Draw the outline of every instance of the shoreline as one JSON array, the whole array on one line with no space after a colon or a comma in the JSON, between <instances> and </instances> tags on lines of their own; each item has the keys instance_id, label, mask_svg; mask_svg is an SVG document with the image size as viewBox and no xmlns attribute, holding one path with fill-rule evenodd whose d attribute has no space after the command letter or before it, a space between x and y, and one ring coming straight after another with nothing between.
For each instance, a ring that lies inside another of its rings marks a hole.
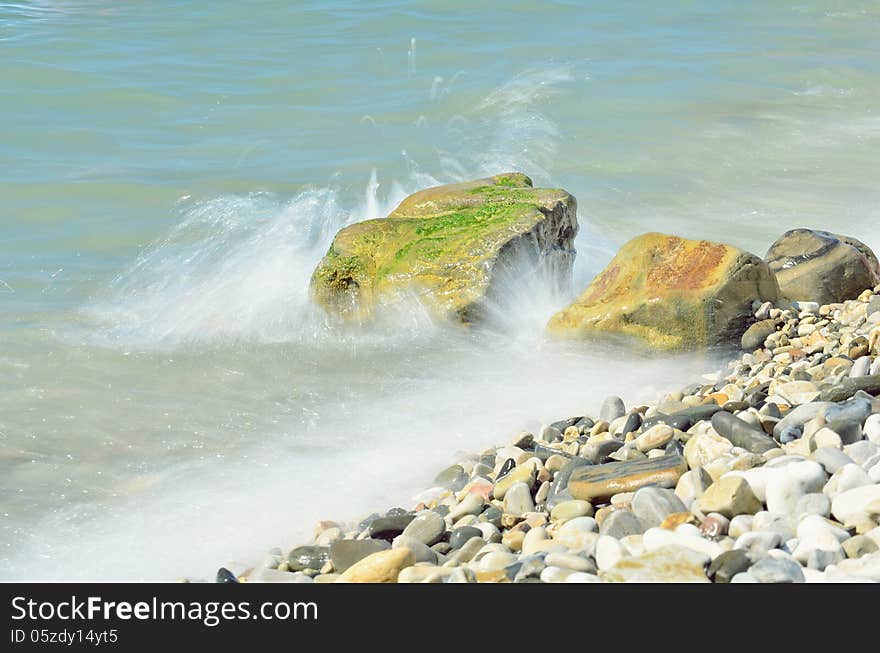
<instances>
[{"instance_id":1,"label":"shoreline","mask_svg":"<svg viewBox=\"0 0 880 653\"><path fill-rule=\"evenodd\" d=\"M284 551L274 548L254 569L219 568L216 582L813 582L880 581L880 428L880 380L880 285L844 303L768 302L753 306L754 320L742 342L755 347L731 359L717 379L704 379L647 404L627 407L619 397L609 397L594 415L568 417L543 427L540 433L517 433L505 444L467 455L441 471L409 508L373 514L356 523L319 522L313 540Z\"/></svg>"}]
</instances>

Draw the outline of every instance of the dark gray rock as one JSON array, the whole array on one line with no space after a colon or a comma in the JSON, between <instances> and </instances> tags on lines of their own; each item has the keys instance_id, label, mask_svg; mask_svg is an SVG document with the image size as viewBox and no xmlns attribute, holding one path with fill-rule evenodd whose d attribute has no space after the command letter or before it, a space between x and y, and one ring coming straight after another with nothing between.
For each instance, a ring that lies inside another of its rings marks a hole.
<instances>
[{"instance_id":1,"label":"dark gray rock","mask_svg":"<svg viewBox=\"0 0 880 653\"><path fill-rule=\"evenodd\" d=\"M707 575L714 583L730 583L731 579L737 574L748 570L752 564L752 560L746 552L740 549L735 549L722 553L713 559L707 570Z\"/></svg>"},{"instance_id":2,"label":"dark gray rock","mask_svg":"<svg viewBox=\"0 0 880 653\"><path fill-rule=\"evenodd\" d=\"M220 567L217 572L215 579L215 583L231 583L236 584L240 582L234 574L224 567Z\"/></svg>"},{"instance_id":3,"label":"dark gray rock","mask_svg":"<svg viewBox=\"0 0 880 653\"><path fill-rule=\"evenodd\" d=\"M810 301L825 304L840 302L857 297L865 288L871 288L880 283L880 268L876 257L869 247L855 239L823 231L807 229L796 229L784 233L769 249L764 260L775 274L780 288L780 297L793 301Z\"/></svg>"},{"instance_id":4,"label":"dark gray rock","mask_svg":"<svg viewBox=\"0 0 880 653\"><path fill-rule=\"evenodd\" d=\"M416 516L411 513L405 513L401 515L381 517L373 521L370 525L368 531L371 538L385 540L389 542L402 533L405 529Z\"/></svg>"},{"instance_id":5,"label":"dark gray rock","mask_svg":"<svg viewBox=\"0 0 880 653\"><path fill-rule=\"evenodd\" d=\"M465 526L454 529L450 534L449 543L452 549L460 549L471 537L482 537L482 532L477 528L470 526Z\"/></svg>"},{"instance_id":6,"label":"dark gray rock","mask_svg":"<svg viewBox=\"0 0 880 653\"><path fill-rule=\"evenodd\" d=\"M642 427L643 431L647 430L656 424L663 423L683 431L686 431L700 421L708 420L717 412L722 408L716 404L704 404L678 411L670 415L659 413L651 417L644 420Z\"/></svg>"},{"instance_id":7,"label":"dark gray rock","mask_svg":"<svg viewBox=\"0 0 880 653\"><path fill-rule=\"evenodd\" d=\"M621 436L626 436L628 433L637 431L641 427L643 419L641 414L637 412L633 412L628 415L621 432Z\"/></svg>"},{"instance_id":8,"label":"dark gray rock","mask_svg":"<svg viewBox=\"0 0 880 653\"><path fill-rule=\"evenodd\" d=\"M319 570L329 561L329 547L307 545L294 548L288 555L288 563L291 571L301 571L306 569Z\"/></svg>"},{"instance_id":9,"label":"dark gray rock","mask_svg":"<svg viewBox=\"0 0 880 653\"><path fill-rule=\"evenodd\" d=\"M735 446L740 447L754 453L761 454L777 447L776 442L762 431L726 411L718 411L712 416L711 421L713 427L719 434L727 439Z\"/></svg>"},{"instance_id":10,"label":"dark gray rock","mask_svg":"<svg viewBox=\"0 0 880 653\"><path fill-rule=\"evenodd\" d=\"M573 457L557 472L551 484L546 503L545 504L548 511L562 501L569 500L573 497L567 491L568 482L575 469L582 467L592 465L591 461L581 457Z\"/></svg>"}]
</instances>

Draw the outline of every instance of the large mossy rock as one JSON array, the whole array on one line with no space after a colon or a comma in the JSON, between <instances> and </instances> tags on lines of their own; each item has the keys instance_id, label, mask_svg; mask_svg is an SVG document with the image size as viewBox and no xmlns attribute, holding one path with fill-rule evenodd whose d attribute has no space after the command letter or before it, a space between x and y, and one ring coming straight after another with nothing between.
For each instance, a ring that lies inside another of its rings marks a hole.
<instances>
[{"instance_id":1,"label":"large mossy rock","mask_svg":"<svg viewBox=\"0 0 880 653\"><path fill-rule=\"evenodd\" d=\"M775 272L780 288L780 296L790 301L813 301L823 304L836 303L855 298L863 291L880 283L880 266L875 255L868 246L856 239L823 231L807 229L795 229L785 233L770 247L765 258L771 270Z\"/></svg>"},{"instance_id":2,"label":"large mossy rock","mask_svg":"<svg viewBox=\"0 0 880 653\"><path fill-rule=\"evenodd\" d=\"M647 343L652 349L683 350L721 343L739 338L749 323L753 300L772 301L777 300L778 286L767 265L759 257L731 246L702 240L698 241L657 233L647 233L629 241L575 302L552 317L547 330L558 337L583 338L602 336L630 336Z\"/></svg>"},{"instance_id":3,"label":"large mossy rock","mask_svg":"<svg viewBox=\"0 0 880 653\"><path fill-rule=\"evenodd\" d=\"M577 231L575 198L564 190L535 189L527 175L510 173L469 182L429 188L407 197L388 217L364 221L341 229L311 278L311 297L330 313L348 319L371 318L381 307L397 303L401 298L415 296L436 316L472 321L480 318L486 300L494 296L500 269L507 265L524 265L548 271L560 285L569 283L574 256L573 241Z\"/></svg>"}]
</instances>

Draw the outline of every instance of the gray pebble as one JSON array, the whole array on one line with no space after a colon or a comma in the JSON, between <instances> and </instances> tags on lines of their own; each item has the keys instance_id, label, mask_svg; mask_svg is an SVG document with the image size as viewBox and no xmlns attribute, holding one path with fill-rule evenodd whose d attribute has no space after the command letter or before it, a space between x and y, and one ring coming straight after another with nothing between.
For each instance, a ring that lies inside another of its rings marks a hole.
<instances>
[{"instance_id":1,"label":"gray pebble","mask_svg":"<svg viewBox=\"0 0 880 653\"><path fill-rule=\"evenodd\" d=\"M637 490L632 501L632 511L645 528L658 527L669 514L680 512L687 512L687 508L672 489L666 489L653 486L647 486Z\"/></svg>"},{"instance_id":2,"label":"gray pebble","mask_svg":"<svg viewBox=\"0 0 880 653\"><path fill-rule=\"evenodd\" d=\"M764 583L804 583L805 579L802 568L795 562L787 558L774 558L768 557L759 561L749 569L749 575L759 582Z\"/></svg>"},{"instance_id":3,"label":"gray pebble","mask_svg":"<svg viewBox=\"0 0 880 653\"><path fill-rule=\"evenodd\" d=\"M431 511L426 511L419 514L407 525L401 534L414 539L428 546L440 541L445 533L446 527L445 521L442 516L435 512Z\"/></svg>"},{"instance_id":4,"label":"gray pebble","mask_svg":"<svg viewBox=\"0 0 880 653\"><path fill-rule=\"evenodd\" d=\"M600 421L612 422L614 420L625 415L626 411L624 402L620 397L614 396L610 396L605 399L600 410L599 417Z\"/></svg>"},{"instance_id":5,"label":"gray pebble","mask_svg":"<svg viewBox=\"0 0 880 653\"><path fill-rule=\"evenodd\" d=\"M618 539L618 540L629 535L636 535L644 533L645 527L636 515L629 511L625 510L616 510L605 518L600 528L600 533Z\"/></svg>"}]
</instances>

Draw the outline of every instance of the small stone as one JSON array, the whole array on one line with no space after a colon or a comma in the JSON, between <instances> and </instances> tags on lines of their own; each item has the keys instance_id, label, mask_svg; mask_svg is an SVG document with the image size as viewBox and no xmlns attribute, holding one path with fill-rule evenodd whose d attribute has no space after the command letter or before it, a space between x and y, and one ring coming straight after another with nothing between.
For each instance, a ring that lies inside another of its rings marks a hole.
<instances>
[{"instance_id":1,"label":"small stone","mask_svg":"<svg viewBox=\"0 0 880 653\"><path fill-rule=\"evenodd\" d=\"M768 319L763 319L749 327L743 335L741 339L742 350L750 352L762 348L767 337L776 332L776 320Z\"/></svg>"},{"instance_id":2,"label":"small stone","mask_svg":"<svg viewBox=\"0 0 880 653\"><path fill-rule=\"evenodd\" d=\"M572 571L579 572L584 572L593 574L598 570L595 564L592 560L579 555L568 553L549 553L545 559L545 565L558 567Z\"/></svg>"},{"instance_id":3,"label":"small stone","mask_svg":"<svg viewBox=\"0 0 880 653\"><path fill-rule=\"evenodd\" d=\"M561 441L562 437L562 430L550 425L545 425L540 432L540 440L542 441L551 443Z\"/></svg>"},{"instance_id":4,"label":"small stone","mask_svg":"<svg viewBox=\"0 0 880 653\"><path fill-rule=\"evenodd\" d=\"M761 583L801 583L805 582L803 571L800 566L792 560L785 558L772 558L768 557L759 561L749 569L748 574Z\"/></svg>"},{"instance_id":5,"label":"small stone","mask_svg":"<svg viewBox=\"0 0 880 653\"><path fill-rule=\"evenodd\" d=\"M686 444L684 450L684 456L691 470L701 467L717 459L730 452L733 447L732 443L727 439L715 434L709 433L697 433L690 438Z\"/></svg>"},{"instance_id":6,"label":"small stone","mask_svg":"<svg viewBox=\"0 0 880 653\"><path fill-rule=\"evenodd\" d=\"M729 519L741 514L754 514L763 508L761 501L757 498L747 481L743 477L729 476L720 479L711 485L698 500L698 506L703 513L717 512Z\"/></svg>"},{"instance_id":7,"label":"small stone","mask_svg":"<svg viewBox=\"0 0 880 653\"><path fill-rule=\"evenodd\" d=\"M572 519L566 522L555 531L554 540L572 550L577 550L586 549L592 546L597 537L599 527L595 519L585 516Z\"/></svg>"},{"instance_id":8,"label":"small stone","mask_svg":"<svg viewBox=\"0 0 880 653\"><path fill-rule=\"evenodd\" d=\"M448 579L457 571L453 568L438 567L433 565L427 566L418 565L405 568L399 572L397 583L437 583L448 582Z\"/></svg>"},{"instance_id":9,"label":"small stone","mask_svg":"<svg viewBox=\"0 0 880 653\"><path fill-rule=\"evenodd\" d=\"M711 512L700 523L700 534L704 537L711 539L722 537L726 535L730 525L730 520L726 517L716 512Z\"/></svg>"},{"instance_id":10,"label":"small stone","mask_svg":"<svg viewBox=\"0 0 880 653\"><path fill-rule=\"evenodd\" d=\"M696 469L688 471L682 475L677 484L675 489L675 493L682 501L686 506L690 506L695 499L702 495L705 490L712 484L712 477L701 467Z\"/></svg>"},{"instance_id":11,"label":"small stone","mask_svg":"<svg viewBox=\"0 0 880 653\"><path fill-rule=\"evenodd\" d=\"M522 449L527 449L531 447L534 441L534 434L525 431L523 431L516 434L511 440L509 444L512 446Z\"/></svg>"},{"instance_id":12,"label":"small stone","mask_svg":"<svg viewBox=\"0 0 880 653\"><path fill-rule=\"evenodd\" d=\"M481 530L472 526L466 526L457 528L451 532L449 542L452 549L459 549L473 537L478 537L482 538L483 534Z\"/></svg>"},{"instance_id":13,"label":"small stone","mask_svg":"<svg viewBox=\"0 0 880 653\"><path fill-rule=\"evenodd\" d=\"M854 462L838 448L828 447L820 447L815 450L811 457L815 461L821 465L828 474L833 474L846 465Z\"/></svg>"},{"instance_id":14,"label":"small stone","mask_svg":"<svg viewBox=\"0 0 880 653\"><path fill-rule=\"evenodd\" d=\"M668 515L675 513L685 513L687 509L683 502L678 498L673 490L650 486L646 486L637 490L632 500L632 512L637 517L644 528L660 526Z\"/></svg>"},{"instance_id":15,"label":"small stone","mask_svg":"<svg viewBox=\"0 0 880 653\"><path fill-rule=\"evenodd\" d=\"M700 535L699 529L690 524L685 524L672 531L659 528L652 528L645 531L642 542L647 550L652 551L670 545L682 546L697 551L711 560L725 550L717 543L707 540Z\"/></svg>"},{"instance_id":16,"label":"small stone","mask_svg":"<svg viewBox=\"0 0 880 653\"><path fill-rule=\"evenodd\" d=\"M596 542L595 549L595 557L598 569L603 571L611 569L624 555L623 547L617 539L609 536L602 536L600 535Z\"/></svg>"},{"instance_id":17,"label":"small stone","mask_svg":"<svg viewBox=\"0 0 880 653\"><path fill-rule=\"evenodd\" d=\"M451 509L448 515L452 522L454 523L466 515L478 515L483 511L484 503L483 498L480 494L474 493L469 493L462 499L460 503Z\"/></svg>"},{"instance_id":18,"label":"small stone","mask_svg":"<svg viewBox=\"0 0 880 653\"><path fill-rule=\"evenodd\" d=\"M871 365L872 361L870 356L863 356L856 360L850 370L849 377L852 378L864 377L870 374Z\"/></svg>"},{"instance_id":19,"label":"small stone","mask_svg":"<svg viewBox=\"0 0 880 653\"><path fill-rule=\"evenodd\" d=\"M767 507L770 512L782 514L791 514L801 496L808 493L821 491L826 479L825 471L819 464L812 461L791 462L774 470L776 472L767 482L765 494Z\"/></svg>"},{"instance_id":20,"label":"small stone","mask_svg":"<svg viewBox=\"0 0 880 653\"><path fill-rule=\"evenodd\" d=\"M540 544L548 539L547 530L543 527L538 527L529 530L525 535L522 545L522 552L525 556L535 552L540 548Z\"/></svg>"},{"instance_id":21,"label":"small stone","mask_svg":"<svg viewBox=\"0 0 880 653\"><path fill-rule=\"evenodd\" d=\"M633 513L625 510L616 510L609 515L603 522L600 528L600 534L620 539L628 535L636 534L640 534L645 531L645 527Z\"/></svg>"},{"instance_id":22,"label":"small stone","mask_svg":"<svg viewBox=\"0 0 880 653\"><path fill-rule=\"evenodd\" d=\"M875 515L880 514L880 485L867 485L843 491L833 498L831 511L834 518L845 524L852 522L864 515Z\"/></svg>"},{"instance_id":23,"label":"small stone","mask_svg":"<svg viewBox=\"0 0 880 653\"><path fill-rule=\"evenodd\" d=\"M416 563L424 563L437 564L439 559L437 554L432 548L413 537L403 534L396 538L392 543L392 549L397 549L404 548L410 550L414 558Z\"/></svg>"},{"instance_id":24,"label":"small stone","mask_svg":"<svg viewBox=\"0 0 880 653\"><path fill-rule=\"evenodd\" d=\"M609 423L615 419L622 416L626 413L625 405L622 399L616 396L609 396L603 403L600 410L599 417L600 421L604 421Z\"/></svg>"},{"instance_id":25,"label":"small stone","mask_svg":"<svg viewBox=\"0 0 880 653\"><path fill-rule=\"evenodd\" d=\"M520 516L535 509L529 486L525 483L519 482L510 486L505 493L504 502L504 512L509 515Z\"/></svg>"},{"instance_id":26,"label":"small stone","mask_svg":"<svg viewBox=\"0 0 880 653\"><path fill-rule=\"evenodd\" d=\"M809 403L818 397L820 393L819 389L812 383L808 381L794 381L789 383L777 384L776 389L776 394L780 395L792 405L797 405Z\"/></svg>"},{"instance_id":27,"label":"small stone","mask_svg":"<svg viewBox=\"0 0 880 653\"><path fill-rule=\"evenodd\" d=\"M466 485L469 479L463 468L457 464L449 467L440 472L434 479L434 483L439 486L445 488L455 491L458 491Z\"/></svg>"},{"instance_id":28,"label":"small stone","mask_svg":"<svg viewBox=\"0 0 880 653\"><path fill-rule=\"evenodd\" d=\"M295 548L289 553L287 562L291 571L301 571L306 569L317 570L321 569L329 560L329 547L307 546L301 546Z\"/></svg>"},{"instance_id":29,"label":"small stone","mask_svg":"<svg viewBox=\"0 0 880 653\"><path fill-rule=\"evenodd\" d=\"M407 526L413 521L415 515L407 512L406 514L376 518L370 525L368 531L370 537L376 539L384 540L389 542L402 533Z\"/></svg>"},{"instance_id":30,"label":"small stone","mask_svg":"<svg viewBox=\"0 0 880 653\"><path fill-rule=\"evenodd\" d=\"M384 551L376 552L359 561L339 576L336 582L366 583L396 583L401 570L415 564L415 555L408 549L403 547Z\"/></svg>"},{"instance_id":31,"label":"small stone","mask_svg":"<svg viewBox=\"0 0 880 653\"><path fill-rule=\"evenodd\" d=\"M707 575L714 583L730 583L734 576L740 573L748 570L752 563L751 559L745 551L736 549L719 554L711 563L707 571Z\"/></svg>"},{"instance_id":32,"label":"small stone","mask_svg":"<svg viewBox=\"0 0 880 653\"><path fill-rule=\"evenodd\" d=\"M728 529L728 532L731 537L737 538L747 532L751 532L752 525L754 518L752 515L739 515L731 519Z\"/></svg>"},{"instance_id":33,"label":"small stone","mask_svg":"<svg viewBox=\"0 0 880 653\"><path fill-rule=\"evenodd\" d=\"M601 578L607 582L699 582L704 583L709 582L704 570L709 561L708 557L694 550L674 545L668 545L636 557L621 558L610 568L600 573Z\"/></svg>"},{"instance_id":34,"label":"small stone","mask_svg":"<svg viewBox=\"0 0 880 653\"><path fill-rule=\"evenodd\" d=\"M431 511L424 511L416 516L407 526L402 532L403 535L410 537L428 546L430 546L441 540L446 530L445 520L438 513Z\"/></svg>"},{"instance_id":35,"label":"small stone","mask_svg":"<svg viewBox=\"0 0 880 653\"><path fill-rule=\"evenodd\" d=\"M496 481L493 488L493 496L499 500L503 499L510 487L517 483L522 483L526 484L529 490L533 487L537 476L537 471L533 464L526 463L513 468L509 473L499 480Z\"/></svg>"},{"instance_id":36,"label":"small stone","mask_svg":"<svg viewBox=\"0 0 880 653\"><path fill-rule=\"evenodd\" d=\"M636 448L641 452L646 452L663 447L671 441L675 433L673 428L665 424L657 424L641 434L636 438L635 443Z\"/></svg>"},{"instance_id":37,"label":"small stone","mask_svg":"<svg viewBox=\"0 0 880 653\"><path fill-rule=\"evenodd\" d=\"M550 517L552 521L565 521L579 517L586 516L591 516L595 513L592 506L588 501L580 500L572 500L559 503L551 510Z\"/></svg>"},{"instance_id":38,"label":"small stone","mask_svg":"<svg viewBox=\"0 0 880 653\"><path fill-rule=\"evenodd\" d=\"M719 411L712 416L711 423L716 432L728 441L734 446L739 447L753 453L761 454L778 447L775 441L753 425L726 411Z\"/></svg>"},{"instance_id":39,"label":"small stone","mask_svg":"<svg viewBox=\"0 0 880 653\"><path fill-rule=\"evenodd\" d=\"M880 546L872 539L865 535L855 535L855 536L843 542L842 546L848 558L858 558L862 556L871 554L880 550Z\"/></svg>"},{"instance_id":40,"label":"small stone","mask_svg":"<svg viewBox=\"0 0 880 653\"><path fill-rule=\"evenodd\" d=\"M734 544L734 550L742 550L747 552L756 558L764 557L769 551L779 547L783 544L782 539L779 533L771 531L753 531L742 534L738 537Z\"/></svg>"}]
</instances>

